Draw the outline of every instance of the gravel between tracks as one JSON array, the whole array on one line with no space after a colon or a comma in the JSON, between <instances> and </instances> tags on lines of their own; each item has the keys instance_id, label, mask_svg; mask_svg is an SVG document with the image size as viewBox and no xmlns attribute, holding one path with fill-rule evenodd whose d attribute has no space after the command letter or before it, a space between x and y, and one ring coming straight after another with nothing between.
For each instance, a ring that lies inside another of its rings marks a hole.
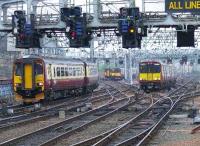
<instances>
[{"instance_id":1,"label":"gravel between tracks","mask_svg":"<svg viewBox=\"0 0 200 146\"><path fill-rule=\"evenodd\" d=\"M193 119L183 116L184 117L174 118L169 118L165 125L163 125L162 129L155 135L148 145L149 146L200 146L200 138L199 140L200 135L200 131L195 134L191 134L191 130L197 126L198 125L193 124ZM198 97L194 99L194 104L199 110L200 108L200 97ZM185 111L178 114L176 115L187 115L188 113L189 112ZM193 105L191 100L186 103L190 105L190 109Z\"/></svg>"},{"instance_id":2,"label":"gravel between tracks","mask_svg":"<svg viewBox=\"0 0 200 146\"><path fill-rule=\"evenodd\" d=\"M52 124L56 124L55 123L63 121L65 119L61 119L57 116L53 117L52 117L42 120L42 119L38 121L36 121L32 123L27 124L19 126L20 127L12 127L0 133L0 141L4 141L17 137L21 135L23 135L36 130L37 129L38 129L48 126ZM92 107L95 108L96 108L104 104L109 101L110 98L108 98L105 100L98 101L92 104ZM66 119L76 115L81 114L78 112L66 112Z\"/></svg>"},{"instance_id":3,"label":"gravel between tracks","mask_svg":"<svg viewBox=\"0 0 200 146\"><path fill-rule=\"evenodd\" d=\"M61 145L65 146L67 145L71 145L81 141L83 141L87 139L91 138L97 135L99 135L103 133L119 126L123 124L129 120L134 117L140 112L144 109L145 109L145 107L141 108L141 106L137 104L136 106L134 103L132 105L127 108L126 108L123 110L121 110L114 114L104 120L94 124L81 131L70 136L63 140L58 142L57 145L61 146Z\"/></svg>"},{"instance_id":4,"label":"gravel between tracks","mask_svg":"<svg viewBox=\"0 0 200 146\"><path fill-rule=\"evenodd\" d=\"M63 119L59 119L58 117L54 117L46 120L35 121L37 122L32 123L22 126L16 127L13 129L14 128L9 128L9 129L4 131L0 133L0 140L1 142L17 137L21 135L23 135L36 130L37 129L39 129L55 123L63 121Z\"/></svg>"}]
</instances>

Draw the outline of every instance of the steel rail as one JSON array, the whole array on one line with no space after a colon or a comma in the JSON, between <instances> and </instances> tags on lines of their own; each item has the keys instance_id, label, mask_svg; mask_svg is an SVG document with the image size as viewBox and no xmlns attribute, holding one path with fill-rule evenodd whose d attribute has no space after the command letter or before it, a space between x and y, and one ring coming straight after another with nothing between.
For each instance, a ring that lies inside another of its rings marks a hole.
<instances>
[{"instance_id":1,"label":"steel rail","mask_svg":"<svg viewBox=\"0 0 200 146\"><path fill-rule=\"evenodd\" d=\"M123 124L119 126L114 128L99 135L95 136L91 138L77 143L72 145L73 146L85 146L92 145L96 143L102 139L107 136L114 131L118 129L118 128L123 126L125 124ZM149 106L153 105L154 101L154 100L150 95L149 99L150 97L151 102Z\"/></svg>"},{"instance_id":2,"label":"steel rail","mask_svg":"<svg viewBox=\"0 0 200 146\"><path fill-rule=\"evenodd\" d=\"M28 117L19 121L12 123L14 122L6 124L5 124L1 126L0 127L0 131L3 130L5 130L9 128L22 125L27 124L31 123L29 122L34 122L44 119L42 118L46 119L57 115L58 113L58 111L53 111L49 113L47 113L44 115L40 115L36 117ZM103 92L105 94L97 96L93 96L89 99L92 100L87 102L94 102L93 103L102 101L107 99L111 96L112 98L112 99L107 102L107 104L113 101L114 100L112 96L112 94L116 94L120 93L125 92L130 89L121 91L116 88L112 87L114 86L109 85L110 88L111 89L112 89L111 91L107 89L109 89L109 88L104 88L106 89L97 90L100 91L98 94L105 90L107 91L107 93ZM75 108L77 108L85 105L83 104L85 103L81 104L81 102L79 105L77 101L73 101L76 103L75 105L71 107L66 109L65 111L69 111ZM48 108L47 110L51 109L52 108ZM36 116L32 113L30 113L34 115L32 116ZM5 119L7 120L11 121L9 119ZM110 96L106 96L109 94ZM38 112L42 112L40 111L42 110L38 111ZM63 104L62 102L61 106ZM95 93L97 93L96 91ZM84 102L83 100L80 101L83 101ZM71 104L70 102L69 104ZM65 104L64 106L66 106ZM5 122L7 121L3 121ZM85 101L86 102L88 101ZM46 113L46 110L45 111Z\"/></svg>"},{"instance_id":3,"label":"steel rail","mask_svg":"<svg viewBox=\"0 0 200 146\"><path fill-rule=\"evenodd\" d=\"M77 128L63 134L59 135L58 136L47 141L41 144L40 146L47 146L54 145L57 141L62 139L67 136L69 136L75 132L77 132L89 126L90 125L95 123L106 118L120 110L126 107L131 104L132 104L131 100L129 97L128 100L125 104L114 110L105 114L106 115L103 115L91 121L90 122L80 126L81 127L77 127Z\"/></svg>"},{"instance_id":4,"label":"steel rail","mask_svg":"<svg viewBox=\"0 0 200 146\"><path fill-rule=\"evenodd\" d=\"M131 124L139 120L144 117L144 115L148 114L152 107L158 103L163 100L163 101L167 100L171 101L170 102L172 106L173 104L170 98L167 98L177 92L183 87L192 81L190 79L190 81L186 83L182 86L175 90L171 92L166 96L162 97L163 98L157 101L152 105L144 111L137 116L130 120L122 126L117 129L99 141L92 146L102 146L107 145L110 141L112 139L118 135L123 131L129 127L131 126Z\"/></svg>"},{"instance_id":5,"label":"steel rail","mask_svg":"<svg viewBox=\"0 0 200 146\"><path fill-rule=\"evenodd\" d=\"M66 107L68 105L70 105L74 103L79 102L80 99L80 102L84 102L82 101L87 100L89 99L88 95L87 97L81 99L80 97L74 98L76 99L71 99L64 102L60 103L56 105L51 106L41 110L35 111L31 113L28 113L21 115L14 116L10 117L4 118L0 120L0 124L2 124L2 123L7 121L9 122L11 120L15 120L25 117L32 116L30 115L37 116L38 114L42 115L41 114L48 112L46 111L61 109L59 108ZM106 92L102 92L105 94L97 96L91 98L93 99L98 98L102 96L103 98L103 96L107 96L108 95L104 93ZM115 90L114 88L113 90Z\"/></svg>"},{"instance_id":6,"label":"steel rail","mask_svg":"<svg viewBox=\"0 0 200 146\"><path fill-rule=\"evenodd\" d=\"M34 114L32 119L32 117L27 117L26 119L18 121L13 123L13 122L6 124L0 125L0 131L1 131L5 130L9 128L18 126L28 124L32 122L35 122L41 120L48 119L48 118L56 116L58 114L58 110L54 110L56 111L49 112L44 115L40 115L35 117L35 116ZM74 109L85 105L86 104L81 102L88 102L88 100L81 100L80 103L76 101L75 101L72 103L74 104L70 103L67 105L71 105L65 109L65 111L69 111ZM105 95L102 95L91 98L91 102L97 102L110 98L106 95L108 94L103 94ZM114 99L112 99L108 101L108 103L112 101ZM74 106L71 106L72 104Z\"/></svg>"},{"instance_id":7,"label":"steel rail","mask_svg":"<svg viewBox=\"0 0 200 146\"><path fill-rule=\"evenodd\" d=\"M149 140L156 132L164 121L170 114L175 108L179 102L188 98L191 97L199 96L200 94L200 92L191 92L193 93L188 93L184 95L181 95L176 101L167 113L155 124L152 128L143 138L137 145L137 146L141 146L147 144Z\"/></svg>"},{"instance_id":8,"label":"steel rail","mask_svg":"<svg viewBox=\"0 0 200 146\"><path fill-rule=\"evenodd\" d=\"M75 116L71 118L65 120L61 122L59 122L55 124L53 124L44 128L42 128L34 132L29 133L19 137L9 140L0 144L1 145L7 145L15 143L27 138L31 136L32 135L36 135L42 132L44 132L48 130L49 129L53 129L57 127L64 125L62 124L70 123L75 120L80 119L80 118L85 116L88 115L89 115L98 111L99 110L104 109L102 108L108 107L112 105L117 104L124 101L125 103L125 101L128 102L131 100L126 98L124 99L122 99L105 105L100 106L102 107L96 108L94 109L89 111L77 116Z\"/></svg>"}]
</instances>

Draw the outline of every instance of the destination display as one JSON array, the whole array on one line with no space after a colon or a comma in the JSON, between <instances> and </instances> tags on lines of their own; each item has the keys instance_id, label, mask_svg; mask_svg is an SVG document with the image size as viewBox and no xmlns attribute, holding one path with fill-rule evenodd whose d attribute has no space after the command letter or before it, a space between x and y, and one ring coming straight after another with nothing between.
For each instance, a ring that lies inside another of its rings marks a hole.
<instances>
[{"instance_id":1,"label":"destination display","mask_svg":"<svg viewBox=\"0 0 200 146\"><path fill-rule=\"evenodd\" d=\"M169 13L180 13L189 12L196 13L200 13L200 0L165 0L165 11Z\"/></svg>"}]
</instances>

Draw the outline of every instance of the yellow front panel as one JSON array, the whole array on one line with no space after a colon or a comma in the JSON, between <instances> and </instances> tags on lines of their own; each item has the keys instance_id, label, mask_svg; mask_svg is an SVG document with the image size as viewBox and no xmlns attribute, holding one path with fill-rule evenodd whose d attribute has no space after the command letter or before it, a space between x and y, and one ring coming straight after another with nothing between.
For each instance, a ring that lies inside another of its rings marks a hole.
<instances>
[{"instance_id":1,"label":"yellow front panel","mask_svg":"<svg viewBox=\"0 0 200 146\"><path fill-rule=\"evenodd\" d=\"M112 76L119 77L122 75L119 73L112 73Z\"/></svg>"},{"instance_id":2,"label":"yellow front panel","mask_svg":"<svg viewBox=\"0 0 200 146\"><path fill-rule=\"evenodd\" d=\"M147 76L148 79L146 80L151 81L153 80L153 73L148 73Z\"/></svg>"},{"instance_id":3,"label":"yellow front panel","mask_svg":"<svg viewBox=\"0 0 200 146\"><path fill-rule=\"evenodd\" d=\"M147 78L147 73L140 73L139 76L139 80L142 80L147 81L148 77Z\"/></svg>"},{"instance_id":4,"label":"yellow front panel","mask_svg":"<svg viewBox=\"0 0 200 146\"><path fill-rule=\"evenodd\" d=\"M139 78L142 82L142 80L145 81L152 81L161 80L161 73L141 73L139 74Z\"/></svg>"},{"instance_id":5,"label":"yellow front panel","mask_svg":"<svg viewBox=\"0 0 200 146\"><path fill-rule=\"evenodd\" d=\"M44 75L42 74L38 75L36 75L35 78L35 84L38 85L39 83L42 84L42 92L44 89Z\"/></svg>"},{"instance_id":6,"label":"yellow front panel","mask_svg":"<svg viewBox=\"0 0 200 146\"><path fill-rule=\"evenodd\" d=\"M22 84L22 78L23 77L19 76L14 75L14 91L16 91L16 85L18 84Z\"/></svg>"},{"instance_id":7,"label":"yellow front panel","mask_svg":"<svg viewBox=\"0 0 200 146\"><path fill-rule=\"evenodd\" d=\"M153 80L161 80L161 73L153 73Z\"/></svg>"},{"instance_id":8,"label":"yellow front panel","mask_svg":"<svg viewBox=\"0 0 200 146\"><path fill-rule=\"evenodd\" d=\"M32 73L32 65L30 64L26 64L24 67L24 75L25 83L24 81L25 85L25 89L32 89L32 76L33 78Z\"/></svg>"}]
</instances>

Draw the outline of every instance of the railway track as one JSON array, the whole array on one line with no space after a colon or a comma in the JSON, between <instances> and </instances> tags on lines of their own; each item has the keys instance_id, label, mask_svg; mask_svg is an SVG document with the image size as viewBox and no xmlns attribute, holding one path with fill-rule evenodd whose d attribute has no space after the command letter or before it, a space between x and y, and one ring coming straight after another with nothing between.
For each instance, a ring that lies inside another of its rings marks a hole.
<instances>
[{"instance_id":1,"label":"railway track","mask_svg":"<svg viewBox=\"0 0 200 146\"><path fill-rule=\"evenodd\" d=\"M1 145L19 145L23 144L26 145L30 145L31 143L35 143L37 140L37 144L35 145L38 145L45 141L49 140L49 138L53 136L55 137L58 135L65 135L66 131L65 130L69 130L72 128L73 132L75 129L77 130L82 128L83 126L88 124L87 120L88 121L91 121L88 123L93 123L95 120L96 119L103 118L102 115L106 115L108 116L110 115L108 114L117 109L125 104L129 103L130 102L130 98L125 98L102 106L98 108L94 109L74 117L70 118L47 127L43 128L31 133L23 135L23 136L12 139L4 142L0 144ZM63 128L65 129L60 131L59 132L60 127L62 130ZM81 119L84 118L85 120L85 122ZM73 124L75 125L69 125L72 124ZM76 124L73 123L78 123Z\"/></svg>"},{"instance_id":2,"label":"railway track","mask_svg":"<svg viewBox=\"0 0 200 146\"><path fill-rule=\"evenodd\" d=\"M51 115L38 116L31 118L26 119L19 122L9 124L1 127L0 130L1 132L2 130L2 134L0 134L0 137L5 138L0 140L0 141L4 141L10 139L8 138L13 138L20 135L18 134L22 133L21 132L17 134L15 131L23 131L26 133L27 133L27 129L29 129L28 125L29 126L34 128L32 130L40 128L42 128L37 126L41 124L44 128L45 124L39 122L49 121L47 122L50 122L46 125L50 125L51 123L56 123L56 121L52 121L56 118L51 118L56 115L49 114ZM107 104L108 103L115 100L112 98L119 98L117 97L127 91L120 91L116 92L115 90L111 91L107 90L109 91L107 95L107 97L106 96L102 96L102 98L96 98L99 96L92 96L92 102L95 104L93 104L94 106L97 102L98 103L97 107L101 105L106 103L107 100ZM72 116L76 113L77 116L77 112L75 112L74 111L75 108L72 107L71 110L68 108L69 111L67 113L68 117ZM58 117L56 120L61 122L63 120L59 120ZM7 136L3 136L3 134L5 135ZM110 96L108 96L109 93ZM116 97L113 97L114 96ZM13 134L10 134L11 133Z\"/></svg>"},{"instance_id":3,"label":"railway track","mask_svg":"<svg viewBox=\"0 0 200 146\"><path fill-rule=\"evenodd\" d=\"M48 102L50 101L47 101L43 103L42 104L42 108L40 109L34 110L34 105L25 106L21 105L17 105L9 106L5 107L5 109L0 109L1 112L0 116L0 120L7 118L9 119L9 118L11 119L19 116L23 114L25 115L26 114L32 112L36 112L34 111L40 110L42 111L46 109L50 109L52 107L58 106L58 107L63 104L63 105L68 102L73 102L71 101L77 100L83 98L87 98L91 96L93 97L105 94L107 89L112 90L114 90L115 89L109 86L102 88L92 93L90 93L86 95L75 97L63 98L55 100ZM13 114L11 114L3 115L3 112L1 111L5 110L7 111L9 109L13 110Z\"/></svg>"},{"instance_id":4,"label":"railway track","mask_svg":"<svg viewBox=\"0 0 200 146\"><path fill-rule=\"evenodd\" d=\"M103 120L99 121L98 121L87 127L86 127L82 130L77 131L58 141L57 142L56 144L52 143L49 143L51 140L48 142L43 143L42 145L76 145L77 141L83 141L92 137L95 135L101 135L105 131L109 131L116 128L117 127L124 123L128 120L133 116L138 114L139 113L144 109L148 107L153 101L153 99L142 96L141 97L136 99L132 97L132 101L128 104L124 106L124 107L113 112L109 117L105 117ZM56 139L52 140L52 141L56 141L54 140Z\"/></svg>"},{"instance_id":5,"label":"railway track","mask_svg":"<svg viewBox=\"0 0 200 146\"><path fill-rule=\"evenodd\" d=\"M59 121L55 124L50 125L33 132L27 133L21 136L16 137L12 139L9 139L1 143L0 145L43 145L41 146L50 145L55 145L56 143L59 145L77 145L81 146L88 145L96 145L100 144L107 145L107 144L101 142L108 137L108 139L113 139L109 136L114 133L115 137L119 137L115 132L122 128L122 129L127 128L125 125L128 123L124 121L130 122L132 119L136 118L139 113L143 112L139 110L132 115L129 113L133 113L135 107L132 105L136 104L136 101L143 101L140 99L134 99L133 101L133 96L131 97L122 98L122 96L126 96L126 92L130 89L125 87L127 90L121 90L118 92L113 92L109 93L109 89L107 94L110 94L110 98L109 103L110 104L106 103L100 107L94 109L81 114L70 117L67 120ZM165 114L167 109L170 109L169 103L171 102L170 97L175 99L181 96L177 94L181 94L186 91L191 89L189 87L185 88L183 86L170 93L161 100L156 102L155 99L151 99L152 106L148 107L149 104L143 106L148 109L157 103L157 107L152 108L152 113L157 113L156 116L153 114L150 116L158 121ZM79 133L83 132L84 133L85 129L90 129L93 125L93 131L97 130L98 126L94 126L100 124L104 121L104 125L101 126L103 131L99 131L91 136L96 136L88 139L86 137L82 137L82 139L69 142L69 138L65 139L67 137L74 136ZM148 132L156 125L154 120L150 118L147 120L142 119L144 117L144 114L134 122L142 123L143 129L138 125L136 125L138 129L138 135L145 131ZM112 121L113 127L106 127L105 128L105 123L109 123L110 119L115 116L112 114L116 114L119 119L113 122ZM104 102L103 98L99 99L97 98L95 102ZM162 114L159 114L157 110L159 108L163 110ZM149 125L150 121L152 121L152 126ZM119 133L123 135L123 130ZM120 142L125 142L128 138L124 138L127 139ZM141 121L137 120L141 118ZM118 141L117 144L121 144ZM112 145L112 143L107 143L109 144ZM57 143L59 141L62 143ZM134 135L137 136L137 133ZM95 98L95 96L92 97ZM145 135L142 136L145 137Z\"/></svg>"},{"instance_id":6,"label":"railway track","mask_svg":"<svg viewBox=\"0 0 200 146\"><path fill-rule=\"evenodd\" d=\"M0 129L3 129L8 128L7 125L10 126L16 126L15 122L16 123L18 124L26 122L29 119L34 119L36 120L49 115L51 116L58 112L60 109L64 108L67 110L72 108L72 104L73 105L74 105L73 107L76 108L80 106L84 106L84 101L85 102L90 102L91 99L94 102L106 101L106 98L108 98L116 93L121 92L121 91L117 90L118 89L111 87L113 86L107 86L107 89L98 90L98 91L88 96L92 96L90 98L88 97L82 98L82 99L79 97L72 99L65 100L59 101L61 100L53 102L54 103L58 103L58 104L50 106L50 105L40 110L29 113L31 112L27 112L20 115L13 116L4 118L0 118ZM16 106L16 108L26 108L19 106L21 107ZM36 117L37 118L32 118L32 117ZM126 91L122 91L123 92L127 92ZM109 97L106 96L110 95L109 96ZM100 94L102 95L97 95ZM83 104L81 104L82 102ZM10 123L12 124L9 124Z\"/></svg>"},{"instance_id":7,"label":"railway track","mask_svg":"<svg viewBox=\"0 0 200 146\"><path fill-rule=\"evenodd\" d=\"M105 100L109 98L111 98L110 95L112 92L112 94L117 93L114 90L109 93L104 93L103 95L97 96L92 96L92 98L85 98L81 99L79 98L73 99L67 102L62 103L55 106L50 107L43 110L36 111L31 113L23 114L19 116L16 116L2 119L1 121L0 119L0 131L4 129L22 124L23 124L26 122L30 122L34 120L39 120L43 118L43 117L47 118L48 117L57 116L60 109L71 110L80 107L85 106L85 103L90 102L99 102Z\"/></svg>"},{"instance_id":8,"label":"railway track","mask_svg":"<svg viewBox=\"0 0 200 146\"><path fill-rule=\"evenodd\" d=\"M0 119L5 118L13 117L21 115L27 113L27 109L33 109L35 108L34 105L27 105L25 106L21 104L16 104L18 105L13 105L7 106L3 108L0 108ZM75 97L71 98L73 97L67 97L63 98L65 97L56 100L50 101L46 101L42 103L42 109L46 108L50 108L52 106L59 105L66 102L70 102L75 99L81 98L85 98L92 95L92 96L96 96L104 94L108 88L111 90L112 90L110 86L105 88L105 87L95 91L92 93L90 93L86 95ZM7 112L9 109L13 111L13 113L8 114ZM36 109L39 110L39 109L40 108Z\"/></svg>"},{"instance_id":9,"label":"railway track","mask_svg":"<svg viewBox=\"0 0 200 146\"><path fill-rule=\"evenodd\" d=\"M107 146L115 145L119 146L136 145L141 145L145 143L146 138L150 138L148 137L152 134L154 127L156 130L156 128L167 116L173 110L175 106L182 98L183 97L187 96L191 96L191 94L186 94L187 91L192 89L185 90L184 86L189 83L187 83L181 87L170 93L166 96L158 100L143 112L138 115L138 116L134 117L126 123L120 126L116 129L111 129L113 130L109 131L104 135L99 135L93 138L86 141L81 142L76 145L85 145L89 143L94 146L98 146L109 145ZM174 98L169 98L172 97Z\"/></svg>"},{"instance_id":10,"label":"railway track","mask_svg":"<svg viewBox=\"0 0 200 146\"><path fill-rule=\"evenodd\" d=\"M68 131L63 134L61 134L41 144L35 144L37 145L46 146L58 144L56 145L71 145L78 141L82 135L82 139L86 139L87 138L86 135L88 132L89 131L98 131L97 129L100 127L101 130L98 132L102 133L102 131L107 131L105 130L112 131L114 130L112 128L119 126L116 124L122 124L126 121L131 117L134 115L129 114L134 112L130 110L129 113L126 109L126 112L123 113L123 111L120 113L120 109L128 108L129 106L133 106L131 105L136 103L134 102L130 102L128 103L122 107L119 107L121 108L115 110L109 114L109 117L104 117L108 115L107 114L99 119L93 120L92 121L85 124L84 124L78 128L73 129ZM107 124L110 122L108 121L113 121L109 118L116 112L117 113L116 116L119 119L114 122L116 123L112 122L112 127L107 127L109 129L106 129L106 127L105 122ZM99 124L100 120L101 121L104 120L104 122L103 126L100 126L102 123ZM92 135L96 135L99 133L92 133ZM93 126L93 130L89 129ZM104 133L102 134L105 135L109 133ZM138 101L143 101L140 99L138 99ZM154 100L152 98L152 104ZM141 109L144 109L145 106L141 106L144 107ZM123 115L124 116L119 116L120 114ZM88 143L85 145L89 145L92 143L88 144ZM86 132L85 129L88 129ZM89 135L91 136L91 132ZM64 138L68 137L67 138L67 139ZM140 112L142 111L137 111ZM98 121L98 124L95 123L97 123ZM112 130L107 130L110 129ZM83 144L78 144L81 145ZM105 120L106 119L108 120ZM95 125L97 126L94 126Z\"/></svg>"}]
</instances>

